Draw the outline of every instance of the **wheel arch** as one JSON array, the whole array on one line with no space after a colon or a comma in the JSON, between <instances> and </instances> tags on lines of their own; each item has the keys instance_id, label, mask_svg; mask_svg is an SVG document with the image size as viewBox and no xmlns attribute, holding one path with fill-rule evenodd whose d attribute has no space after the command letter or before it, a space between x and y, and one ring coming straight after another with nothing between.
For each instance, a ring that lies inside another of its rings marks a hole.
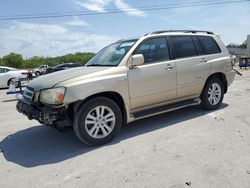
<instances>
[{"instance_id":1,"label":"wheel arch","mask_svg":"<svg viewBox=\"0 0 250 188\"><path fill-rule=\"evenodd\" d=\"M206 81L204 86L205 88L205 86L209 79L210 80L212 78L217 78L221 80L223 84L224 94L227 93L228 88L227 83L226 75L224 73L220 72L215 72L217 73L213 73L210 75L209 76Z\"/></svg>"},{"instance_id":2,"label":"wheel arch","mask_svg":"<svg viewBox=\"0 0 250 188\"><path fill-rule=\"evenodd\" d=\"M12 79L16 79L16 77L12 77L10 78L9 78L7 82L7 86L10 86L10 83Z\"/></svg>"},{"instance_id":3,"label":"wheel arch","mask_svg":"<svg viewBox=\"0 0 250 188\"><path fill-rule=\"evenodd\" d=\"M118 92L112 91L104 91L106 92L102 92L94 94L89 96L83 100L78 101L74 103L70 104L68 108L70 117L71 118L73 119L73 115L76 114L76 113L81 106L85 103L91 99L95 98L96 97L104 97L108 98L112 100L118 105L121 110L122 115L123 119L123 124L126 124L127 122L127 110L125 104L125 103L122 96Z\"/></svg>"}]
</instances>

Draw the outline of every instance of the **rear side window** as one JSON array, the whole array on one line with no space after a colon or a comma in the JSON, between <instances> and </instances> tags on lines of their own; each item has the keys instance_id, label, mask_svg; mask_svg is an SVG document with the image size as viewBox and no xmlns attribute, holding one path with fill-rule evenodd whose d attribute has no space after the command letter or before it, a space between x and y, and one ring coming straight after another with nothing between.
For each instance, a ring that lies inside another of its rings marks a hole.
<instances>
[{"instance_id":1,"label":"rear side window","mask_svg":"<svg viewBox=\"0 0 250 188\"><path fill-rule=\"evenodd\" d=\"M75 64L71 64L70 67L79 67L81 65Z\"/></svg>"},{"instance_id":2,"label":"rear side window","mask_svg":"<svg viewBox=\"0 0 250 188\"><path fill-rule=\"evenodd\" d=\"M193 41L192 37L186 36L174 36L169 38L172 44L174 56L176 58L181 58L188 57L197 56L197 54L194 42Z\"/></svg>"},{"instance_id":3,"label":"rear side window","mask_svg":"<svg viewBox=\"0 0 250 188\"><path fill-rule=\"evenodd\" d=\"M198 55L203 55L204 53L199 41L198 40L196 37L193 37L194 42L195 44L196 50Z\"/></svg>"},{"instance_id":4,"label":"rear side window","mask_svg":"<svg viewBox=\"0 0 250 188\"><path fill-rule=\"evenodd\" d=\"M207 54L213 54L220 53L221 51L218 45L212 37L206 36L199 36L198 38L203 49L206 55Z\"/></svg>"},{"instance_id":5,"label":"rear side window","mask_svg":"<svg viewBox=\"0 0 250 188\"><path fill-rule=\"evenodd\" d=\"M162 38L164 37L160 38L156 38L147 40L143 42L135 52L135 54L142 54L144 57L145 63L150 63L162 61L167 60L169 60L169 49L168 47L166 38Z\"/></svg>"}]
</instances>

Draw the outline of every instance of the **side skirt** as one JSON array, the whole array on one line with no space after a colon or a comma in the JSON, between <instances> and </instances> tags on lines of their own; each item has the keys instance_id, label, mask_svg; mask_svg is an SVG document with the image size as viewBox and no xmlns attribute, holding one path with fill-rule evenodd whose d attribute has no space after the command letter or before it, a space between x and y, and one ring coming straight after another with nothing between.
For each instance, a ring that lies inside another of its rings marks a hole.
<instances>
[{"instance_id":1,"label":"side skirt","mask_svg":"<svg viewBox=\"0 0 250 188\"><path fill-rule=\"evenodd\" d=\"M196 99L188 100L172 104L162 106L150 109L149 109L142 111L136 112L132 114L134 118L134 120L136 120L152 116L168 112L183 108L185 107L199 105L201 102L199 98Z\"/></svg>"}]
</instances>

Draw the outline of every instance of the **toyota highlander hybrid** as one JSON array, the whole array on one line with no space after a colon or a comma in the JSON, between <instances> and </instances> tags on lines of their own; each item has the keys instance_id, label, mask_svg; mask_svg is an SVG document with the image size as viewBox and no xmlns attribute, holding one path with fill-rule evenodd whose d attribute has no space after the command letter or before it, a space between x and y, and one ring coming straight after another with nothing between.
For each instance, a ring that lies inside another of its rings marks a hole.
<instances>
[{"instance_id":1,"label":"toyota highlander hybrid","mask_svg":"<svg viewBox=\"0 0 250 188\"><path fill-rule=\"evenodd\" d=\"M42 123L57 128L72 127L78 138L83 142L89 145L100 145L111 141L118 133L123 124L146 117L193 105L199 105L202 109L209 110L217 109L221 104L225 93L227 93L228 87L233 81L236 73L233 69L233 60L224 44L216 34L206 31L185 31L181 30L177 31L169 30L171 31L160 31L149 33L138 39L120 40L104 48L98 53L83 67L79 67L50 74L40 77L30 82L23 94L18 96L18 100L16 108L19 112L24 114L30 119L35 119Z\"/></svg>"}]
</instances>

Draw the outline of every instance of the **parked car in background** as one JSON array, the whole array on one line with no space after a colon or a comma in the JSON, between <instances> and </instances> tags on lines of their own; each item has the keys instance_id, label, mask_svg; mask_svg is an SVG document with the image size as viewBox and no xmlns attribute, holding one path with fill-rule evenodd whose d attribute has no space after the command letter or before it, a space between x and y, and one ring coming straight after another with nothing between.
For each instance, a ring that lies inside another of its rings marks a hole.
<instances>
[{"instance_id":1,"label":"parked car in background","mask_svg":"<svg viewBox=\"0 0 250 188\"><path fill-rule=\"evenodd\" d=\"M250 67L250 56L242 56L244 57L240 57L239 65L240 69L244 68L247 69L245 68Z\"/></svg>"},{"instance_id":2,"label":"parked car in background","mask_svg":"<svg viewBox=\"0 0 250 188\"><path fill-rule=\"evenodd\" d=\"M42 65L38 68L36 68L31 71L36 75L34 76L39 76L39 75L47 73L46 72L46 70L50 67L47 65Z\"/></svg>"},{"instance_id":3,"label":"parked car in background","mask_svg":"<svg viewBox=\"0 0 250 188\"><path fill-rule=\"evenodd\" d=\"M0 88L5 88L9 86L11 81L17 78L28 78L30 76L30 72L27 70L21 70L9 67L4 66L0 66Z\"/></svg>"},{"instance_id":4,"label":"parked car in background","mask_svg":"<svg viewBox=\"0 0 250 188\"><path fill-rule=\"evenodd\" d=\"M49 68L48 67L46 73L50 73L59 71L64 70L71 68L83 66L81 64L75 63L65 63L63 64L59 64L53 67Z\"/></svg>"}]
</instances>

